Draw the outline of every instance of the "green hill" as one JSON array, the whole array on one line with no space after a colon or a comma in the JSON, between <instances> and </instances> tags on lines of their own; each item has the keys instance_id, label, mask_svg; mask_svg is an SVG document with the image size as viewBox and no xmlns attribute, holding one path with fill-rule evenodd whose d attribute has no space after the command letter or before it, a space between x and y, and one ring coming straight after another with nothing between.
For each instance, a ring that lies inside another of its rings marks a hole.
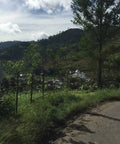
<instances>
[{"instance_id":1,"label":"green hill","mask_svg":"<svg viewBox=\"0 0 120 144\"><path fill-rule=\"evenodd\" d=\"M20 60L18 59L22 58L23 54L24 54L24 50L27 49L28 46L32 43L38 43L40 46L41 52L43 49L44 51L46 47L50 47L49 48L54 50L58 48L59 47L66 46L77 43L79 42L80 38L81 37L83 32L81 31L83 30L77 29L70 29L66 31L65 31L53 36L50 36L48 39L40 40L37 42L32 42L34 41L28 42L22 42L18 41L8 42L1 42L0 45L0 60Z\"/></svg>"}]
</instances>

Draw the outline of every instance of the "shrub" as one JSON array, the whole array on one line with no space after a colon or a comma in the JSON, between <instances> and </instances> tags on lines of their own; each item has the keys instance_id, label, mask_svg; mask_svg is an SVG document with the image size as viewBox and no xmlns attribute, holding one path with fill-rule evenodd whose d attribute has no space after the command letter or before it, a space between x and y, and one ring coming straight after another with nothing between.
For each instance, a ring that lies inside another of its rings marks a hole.
<instances>
[{"instance_id":1,"label":"shrub","mask_svg":"<svg viewBox=\"0 0 120 144\"><path fill-rule=\"evenodd\" d=\"M84 80L80 78L76 78L72 77L69 79L69 82L68 86L72 89L79 89L80 87L84 82Z\"/></svg>"},{"instance_id":2,"label":"shrub","mask_svg":"<svg viewBox=\"0 0 120 144\"><path fill-rule=\"evenodd\" d=\"M7 95L3 96L0 100L0 119L2 119L2 118L10 116L13 112L14 114L15 108L15 100L13 96L9 95Z\"/></svg>"},{"instance_id":3,"label":"shrub","mask_svg":"<svg viewBox=\"0 0 120 144\"><path fill-rule=\"evenodd\" d=\"M40 98L35 100L32 104L28 104L25 108L21 108L27 103L25 101L24 104L22 99L21 106L20 108L19 106L20 117L18 117L14 119L14 117L8 120L6 119L3 120L3 123L0 124L0 135L1 133L0 140L0 144L16 144L14 143L21 144L37 144L35 143L45 144L48 139L46 139L54 133L51 133L55 130L57 131L56 126L60 126L66 122L69 119L74 117L74 115L81 113L88 109L101 103L102 102L109 100L120 100L120 89L105 89L101 90L97 90L96 92L89 92L89 93L78 91L66 91L68 90L59 91L48 93L44 99ZM11 111L12 113L14 108L12 101L12 97L8 97L6 96L4 101L6 105L2 105L6 108L8 103L10 111L6 111L6 115L7 114ZM22 98L25 98L25 94L23 94ZM12 108L13 105L13 110Z\"/></svg>"}]
</instances>

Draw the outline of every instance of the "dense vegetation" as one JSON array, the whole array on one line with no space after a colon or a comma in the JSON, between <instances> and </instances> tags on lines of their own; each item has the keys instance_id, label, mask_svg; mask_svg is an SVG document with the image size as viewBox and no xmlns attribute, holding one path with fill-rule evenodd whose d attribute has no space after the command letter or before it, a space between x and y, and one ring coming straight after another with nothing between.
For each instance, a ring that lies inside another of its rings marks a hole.
<instances>
[{"instance_id":1,"label":"dense vegetation","mask_svg":"<svg viewBox=\"0 0 120 144\"><path fill-rule=\"evenodd\" d=\"M71 29L50 37L46 39L35 42L12 42L0 43L0 102L0 144L13 144L20 143L24 144L49 143L43 140L47 140L58 126L64 125L67 120L76 114L82 112L107 100L120 100L120 76L119 72L120 58L120 22L119 14L120 8L120 3L115 5L111 11L106 11L114 5L114 0L112 2L104 0L84 1L73 0L72 7L74 15L74 22L77 24L82 24L83 29ZM83 14L81 18L80 12Z\"/></svg>"},{"instance_id":2,"label":"dense vegetation","mask_svg":"<svg viewBox=\"0 0 120 144\"><path fill-rule=\"evenodd\" d=\"M15 116L13 112L12 114L12 108L14 104L14 102L9 103L9 101L5 101L4 106L9 104L9 111L11 111L9 115L9 119L7 121L5 118L1 120L0 127L0 143L3 144L17 144L15 143L22 144L33 144L37 143L44 144L48 144L48 140L53 133L55 129L58 125L61 126L69 119L72 118L78 113L82 112L89 109L90 108L97 105L101 102L103 102L107 100L120 100L120 90L114 89L112 90L107 89L103 90L99 90L95 92L88 93L79 91L71 91L65 90L54 92L50 92L46 93L46 95L45 99L41 99L40 96L42 94L38 93L34 94L34 101L32 105L28 102L29 98L29 96L25 94L21 94L19 98L19 108L18 106L19 111L18 115ZM5 113L7 109L4 109L1 111ZM4 99L9 99L5 97L4 97ZM1 106L2 108L3 104L3 102Z\"/></svg>"},{"instance_id":3,"label":"dense vegetation","mask_svg":"<svg viewBox=\"0 0 120 144\"><path fill-rule=\"evenodd\" d=\"M58 42L54 47L49 47L49 43L44 47L42 46L44 42L48 42L51 40L43 40L39 42L34 42L27 47L23 47L24 51L22 55L17 59L13 56L13 61L6 59L8 61L1 61L1 67L5 69L1 73L4 77L1 81L0 118L1 122L0 127L1 127L0 132L1 134L0 139L0 143L4 144L9 143L7 144L21 143L26 144L43 143L45 144L44 137L51 137L52 129L65 124L65 121L71 117L75 114L83 111L90 108L91 106L95 106L101 102L112 99L120 100L120 91L116 89L111 90L107 89L103 90L97 90L97 51L94 36L90 33L83 31L79 42L68 44L62 44L57 46ZM113 38L111 38L104 44L103 51L105 54L103 55L104 65L103 82L105 88L119 88L119 77L120 79L119 70L120 58L119 54L120 40L120 36L116 32L116 36ZM57 79L61 80L63 83L59 91L55 84L48 86L50 81L55 82L53 81ZM87 78L72 77L76 70L79 70L85 74ZM74 91L70 89L76 89L79 91ZM67 86L68 90L64 90ZM21 51L21 47L19 50Z\"/></svg>"},{"instance_id":4,"label":"dense vegetation","mask_svg":"<svg viewBox=\"0 0 120 144\"><path fill-rule=\"evenodd\" d=\"M55 75L61 77L65 76L68 71L72 71L73 72L77 69L81 71L86 73L86 74L89 78L94 79L94 83L98 82L97 81L98 63L97 64L98 55L97 44L93 35L89 32L84 32L78 29L73 29L67 31L51 37L47 40L43 40L36 42L15 42L11 48L11 46L6 48L1 48L0 56L1 62L5 61L6 60L10 60L14 61L19 60L25 55L25 50L29 51L31 43L34 43L31 45L37 45L35 49L40 54L39 58L43 61L47 76L48 75ZM103 48L102 53L105 53L102 55L103 69L103 87L109 86L112 84L114 85L113 79L116 79L113 74L115 71L116 75L116 78L117 76L119 80L119 69L118 69L120 61L119 60L119 56L120 38L119 31L116 31L116 35L112 36L104 43L104 47ZM0 69L1 75L1 80L3 76L2 68L2 64L1 67L1 71ZM40 69L36 68L36 73L40 73ZM108 76L107 72L110 71L109 75ZM110 84L105 85L107 84L106 83L112 83Z\"/></svg>"},{"instance_id":5,"label":"dense vegetation","mask_svg":"<svg viewBox=\"0 0 120 144\"><path fill-rule=\"evenodd\" d=\"M74 44L78 43L83 32L81 31L83 30L77 29L70 29L66 31L65 31L53 36L51 36L47 39L41 40L37 42L33 42L35 44L39 44L39 47L40 51L44 51L44 49L50 48L52 50L56 50L61 47L65 47L65 46L67 47ZM0 45L0 60L18 60L22 58L24 54L25 49L27 49L27 48L32 42L24 42L15 41L11 42L1 42Z\"/></svg>"}]
</instances>

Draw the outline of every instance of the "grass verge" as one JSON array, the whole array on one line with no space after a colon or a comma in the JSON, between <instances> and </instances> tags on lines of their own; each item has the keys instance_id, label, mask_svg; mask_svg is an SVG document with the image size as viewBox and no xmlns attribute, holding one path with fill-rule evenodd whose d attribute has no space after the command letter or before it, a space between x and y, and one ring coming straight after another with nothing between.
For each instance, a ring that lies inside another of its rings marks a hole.
<instances>
[{"instance_id":1,"label":"grass verge","mask_svg":"<svg viewBox=\"0 0 120 144\"><path fill-rule=\"evenodd\" d=\"M0 124L0 144L30 144L37 144L35 143L45 144L44 139L44 138L47 139L50 135L50 134L56 127L61 125L65 123L68 119L77 113L83 112L88 109L101 103L102 102L110 100L120 100L120 89L111 89L113 90L107 89L103 89L105 90L98 90L95 92L88 93L84 92L76 91L66 91L68 90L63 91L59 91L55 92L47 93L45 99L39 98L37 92L34 97L36 98L32 104L26 103L27 101L25 96L27 96L25 94L21 95L19 99L19 113L17 116L13 117L9 117L9 119L3 119Z\"/></svg>"}]
</instances>

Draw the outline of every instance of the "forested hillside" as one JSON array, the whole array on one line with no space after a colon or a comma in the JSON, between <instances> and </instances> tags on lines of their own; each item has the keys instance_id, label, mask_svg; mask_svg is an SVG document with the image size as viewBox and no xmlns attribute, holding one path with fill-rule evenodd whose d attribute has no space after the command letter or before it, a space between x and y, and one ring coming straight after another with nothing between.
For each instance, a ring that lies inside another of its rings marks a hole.
<instances>
[{"instance_id":1,"label":"forested hillside","mask_svg":"<svg viewBox=\"0 0 120 144\"><path fill-rule=\"evenodd\" d=\"M0 42L0 49L8 48L18 43L19 43L19 41L15 41L11 42L13 41L10 41L6 42Z\"/></svg>"},{"instance_id":2,"label":"forested hillside","mask_svg":"<svg viewBox=\"0 0 120 144\"><path fill-rule=\"evenodd\" d=\"M79 42L80 38L82 35L83 31L79 29L71 29L66 31L65 31L53 36L51 36L47 39L41 40L37 42L22 42L18 41L8 42L4 42L0 43L0 60L18 60L23 57L24 52L28 47L31 43L38 44L39 46L39 50L40 48L42 52L43 51L47 48L49 47L52 50L50 51L54 51L54 52L59 48L63 46L69 46L75 44Z\"/></svg>"},{"instance_id":3,"label":"forested hillside","mask_svg":"<svg viewBox=\"0 0 120 144\"><path fill-rule=\"evenodd\" d=\"M25 48L26 50L27 48L30 44L30 42L14 42L8 43L10 42L3 42L5 43L1 43L0 48L0 60L18 60L23 56Z\"/></svg>"},{"instance_id":4,"label":"forested hillside","mask_svg":"<svg viewBox=\"0 0 120 144\"><path fill-rule=\"evenodd\" d=\"M0 60L7 60L17 61L22 59L26 57L25 53L29 53L27 54L30 55L30 51L34 51L33 55L37 52L43 64L42 64L43 65L47 75L55 75L61 77L61 76L65 76L68 71L73 71L73 72L78 69L79 70L85 73L91 79L95 82L97 81L97 77L98 67L97 62L98 56L97 43L95 43L95 37L91 34L89 32L83 31L79 29L70 29L68 30L60 33L56 35L52 36L47 39L45 39L35 42L9 42L1 43L0 46ZM102 56L104 67L103 77L104 83L107 87L108 86L115 81L120 79L119 72L119 67L120 61L119 57L120 51L120 36L118 32L117 33L114 37L110 37L104 44L103 51L103 58ZM40 73L41 70L37 67L35 68L36 73ZM33 50L32 49L36 49L36 52ZM29 57L28 60L29 61L31 57ZM29 67L29 65L25 68ZM41 62L40 63L39 65L41 65ZM116 73L116 75L113 74Z\"/></svg>"}]
</instances>

